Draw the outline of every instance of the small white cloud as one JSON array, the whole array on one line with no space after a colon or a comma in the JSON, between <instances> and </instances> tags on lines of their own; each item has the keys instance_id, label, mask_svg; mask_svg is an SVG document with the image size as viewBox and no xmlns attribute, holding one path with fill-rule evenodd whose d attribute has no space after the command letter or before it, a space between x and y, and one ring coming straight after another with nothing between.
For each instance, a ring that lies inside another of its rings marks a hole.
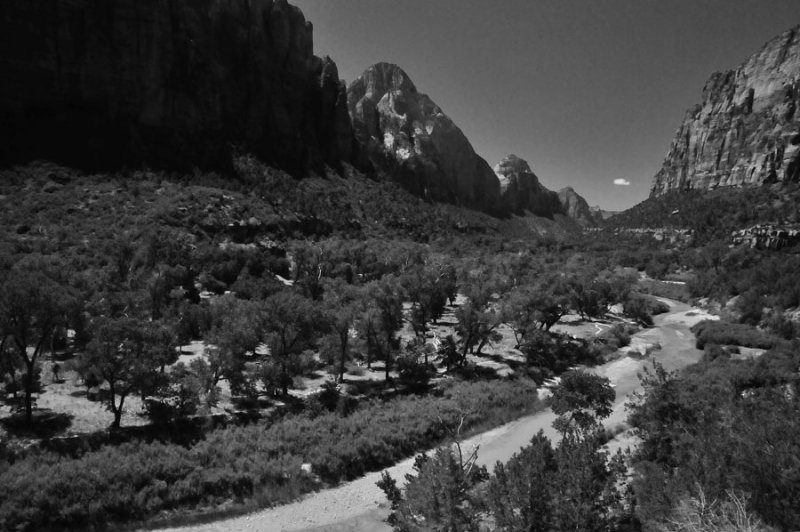
<instances>
[{"instance_id":1,"label":"small white cloud","mask_svg":"<svg viewBox=\"0 0 800 532\"><path fill-rule=\"evenodd\" d=\"M621 186L630 186L631 182L625 179L621 178L618 178L613 181L614 185Z\"/></svg>"}]
</instances>

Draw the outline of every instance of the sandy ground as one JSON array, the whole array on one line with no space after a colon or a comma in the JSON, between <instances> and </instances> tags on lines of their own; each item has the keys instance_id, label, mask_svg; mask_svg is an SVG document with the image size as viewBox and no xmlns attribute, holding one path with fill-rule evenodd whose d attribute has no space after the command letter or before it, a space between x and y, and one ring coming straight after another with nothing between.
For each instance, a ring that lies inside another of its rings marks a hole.
<instances>
[{"instance_id":1,"label":"sandy ground","mask_svg":"<svg viewBox=\"0 0 800 532\"><path fill-rule=\"evenodd\" d=\"M374 484L380 479L380 472L375 472L356 480L331 489L312 494L294 503L200 526L166 529L172 532L194 530L199 532L248 531L328 531L332 532L357 531L387 531L392 530L384 521L389 512L383 492ZM655 327L641 331L634 336L635 341L645 344L661 344L661 349L644 358L625 357L593 369L598 373L609 378L617 393L613 412L605 425L611 428L624 426L626 417L625 404L630 394L640 389L638 374L651 358L660 361L667 370L678 369L699 360L701 352L694 347L694 337L688 328L699 320L714 318L705 312L675 301L664 300L672 307L669 312L655 318ZM555 417L551 410L547 410L517 420L466 440L463 445L467 448L479 447L479 463L491 466L498 461L506 461L523 446L540 430L553 439L557 436L551 425ZM402 479L404 475L412 471L413 459L408 459L387 470L396 479ZM628 432L623 432L608 445L612 451L635 443Z\"/></svg>"}]
</instances>

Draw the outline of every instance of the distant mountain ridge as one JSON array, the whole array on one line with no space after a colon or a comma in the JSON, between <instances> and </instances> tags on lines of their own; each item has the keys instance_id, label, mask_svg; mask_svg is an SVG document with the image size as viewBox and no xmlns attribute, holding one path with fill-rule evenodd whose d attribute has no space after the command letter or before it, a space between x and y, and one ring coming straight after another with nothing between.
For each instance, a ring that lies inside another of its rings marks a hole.
<instances>
[{"instance_id":1,"label":"distant mountain ridge","mask_svg":"<svg viewBox=\"0 0 800 532\"><path fill-rule=\"evenodd\" d=\"M541 185L538 178L531 169L528 162L512 154L507 156L494 167L494 171L500 183L502 198L505 206L510 212L521 214L527 211L543 216L551 218L556 214L565 212L559 199L558 194Z\"/></svg>"},{"instance_id":2,"label":"distant mountain ridge","mask_svg":"<svg viewBox=\"0 0 800 532\"><path fill-rule=\"evenodd\" d=\"M762 48L734 70L713 74L703 89L702 103L688 111L673 140L661 169L655 176L650 197L658 196L673 190L708 189L717 187L800 180L800 62L800 26L796 26L766 43Z\"/></svg>"},{"instance_id":3,"label":"distant mountain ridge","mask_svg":"<svg viewBox=\"0 0 800 532\"><path fill-rule=\"evenodd\" d=\"M561 201L558 194L543 187L526 161L511 155L493 168L476 153L466 136L435 102L419 91L402 68L384 62L371 66L347 88L331 58L313 55L313 28L300 11L285 0L30 0L9 3L0 13L0 168L44 159L89 172L146 169L186 172L213 171L233 179L239 155L252 156L269 166L299 177L326 174L328 167L345 176L350 165L367 174L378 173L424 199L477 210L502 218L529 213L556 221L556 216L570 213L585 220L586 210Z\"/></svg>"},{"instance_id":4,"label":"distant mountain ridge","mask_svg":"<svg viewBox=\"0 0 800 532\"><path fill-rule=\"evenodd\" d=\"M492 169L475 151L464 134L436 103L419 91L406 72L399 66L387 63L378 63L370 67L348 86L348 106L356 138L369 160L374 166L413 193L427 199L462 205L496 215L521 214L527 212L549 218L557 214L569 214L556 193L543 187L527 162L515 155L508 155Z\"/></svg>"}]
</instances>

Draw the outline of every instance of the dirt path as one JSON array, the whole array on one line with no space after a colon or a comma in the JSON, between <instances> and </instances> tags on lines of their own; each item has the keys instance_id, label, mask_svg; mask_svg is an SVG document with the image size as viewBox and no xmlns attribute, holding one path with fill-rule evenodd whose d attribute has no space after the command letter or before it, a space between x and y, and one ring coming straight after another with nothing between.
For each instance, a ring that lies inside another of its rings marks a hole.
<instances>
[{"instance_id":1,"label":"dirt path","mask_svg":"<svg viewBox=\"0 0 800 532\"><path fill-rule=\"evenodd\" d=\"M312 494L294 503L204 525L164 530L168 532L186 532L190 530L202 532L270 532L275 531L354 532L391 531L384 521L389 512L383 492L376 485L381 473L376 472L338 487ZM671 307L669 312L655 318L655 327L636 334L633 340L644 345L658 343L663 347L648 357L661 362L667 370L674 370L696 362L701 354L694 346L694 337L688 328L696 322L709 317L705 312L676 301L662 299ZM471 438L464 443L467 449L479 445L479 463L491 467L498 461L506 461L531 439L536 432L543 430L548 437L555 438L556 434L552 426L555 416L549 409L517 420ZM629 395L640 388L637 374L648 361L626 357L598 367L594 371L609 378L617 393L613 412L605 425L611 428L623 425L626 418L625 403ZM413 459L409 459L388 469L395 479L402 480L404 475L412 471ZM623 437L610 446L612 450L621 446L628 440Z\"/></svg>"}]
</instances>

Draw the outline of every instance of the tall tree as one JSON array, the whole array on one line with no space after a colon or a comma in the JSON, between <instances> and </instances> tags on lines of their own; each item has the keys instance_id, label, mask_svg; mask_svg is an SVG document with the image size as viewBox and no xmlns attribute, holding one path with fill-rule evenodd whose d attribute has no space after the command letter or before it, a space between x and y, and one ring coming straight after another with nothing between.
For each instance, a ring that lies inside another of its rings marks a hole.
<instances>
[{"instance_id":1,"label":"tall tree","mask_svg":"<svg viewBox=\"0 0 800 532\"><path fill-rule=\"evenodd\" d=\"M327 345L334 351L338 369L337 373L339 382L343 381L346 368L346 363L350 356L353 328L361 303L361 292L357 287L347 284L343 281L338 280L326 283L323 299L323 307L324 319L330 332L329 332Z\"/></svg>"},{"instance_id":2,"label":"tall tree","mask_svg":"<svg viewBox=\"0 0 800 532\"><path fill-rule=\"evenodd\" d=\"M103 318L98 320L93 339L79 358L79 372L85 376L93 374L102 378L109 385L109 395L107 405L114 417L113 428L119 428L126 398L134 392L151 393L159 379L159 369L163 364L168 352L174 352L174 345L169 340L169 331L159 324L135 318L122 317L117 319Z\"/></svg>"},{"instance_id":3,"label":"tall tree","mask_svg":"<svg viewBox=\"0 0 800 532\"><path fill-rule=\"evenodd\" d=\"M265 300L261 305L259 330L263 341L269 348L272 361L279 369L280 386L283 396L288 396L288 388L292 384L293 376L302 371L299 355L313 346L320 330L321 319L316 305L309 299L291 290L284 290Z\"/></svg>"},{"instance_id":4,"label":"tall tree","mask_svg":"<svg viewBox=\"0 0 800 532\"><path fill-rule=\"evenodd\" d=\"M0 288L0 298L2 298L0 322L2 333L0 356L17 356L24 367L23 385L26 422L32 423L33 395L36 388L40 356L57 328L64 327L71 308L76 304L76 299L71 291L42 270L21 266L12 270ZM13 349L6 349L10 345Z\"/></svg>"},{"instance_id":5,"label":"tall tree","mask_svg":"<svg viewBox=\"0 0 800 532\"><path fill-rule=\"evenodd\" d=\"M366 285L364 289L368 296L367 307L359 319L359 328L366 341L368 353L385 362L385 375L386 381L390 381L390 372L395 352L399 349L397 334L402 327L403 320L402 297L401 290L395 277L386 276L380 280Z\"/></svg>"}]
</instances>

